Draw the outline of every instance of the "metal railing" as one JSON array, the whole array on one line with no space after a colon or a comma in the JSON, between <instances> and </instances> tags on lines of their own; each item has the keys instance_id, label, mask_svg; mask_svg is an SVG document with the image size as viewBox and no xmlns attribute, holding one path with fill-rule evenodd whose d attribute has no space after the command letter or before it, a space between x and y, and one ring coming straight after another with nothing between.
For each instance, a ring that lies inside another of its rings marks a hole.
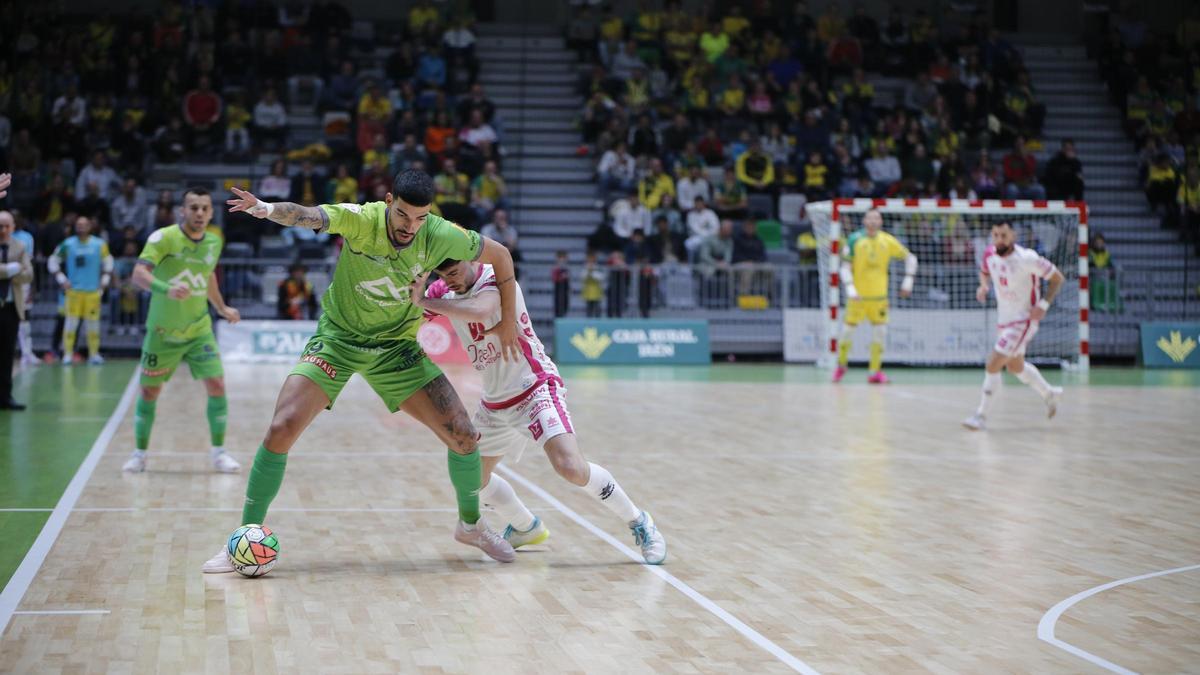
<instances>
[{"instance_id":1,"label":"metal railing","mask_svg":"<svg viewBox=\"0 0 1200 675\"><path fill-rule=\"evenodd\" d=\"M707 318L741 344L780 341L783 308L820 308L822 287L817 264L744 264L713 266L666 263L657 265L599 266L600 296L588 299L583 298L582 266L571 267L568 316L642 316ZM1135 354L1138 323L1150 320L1200 320L1200 274L1186 268L1160 269L1127 266L1092 271L1090 289L1092 343L1099 354ZM216 274L227 302L240 310L244 318L276 318L278 285L288 276L289 260L253 259L222 259ZM115 349L134 348L141 342L150 296L132 285L130 277L135 260L118 260L112 283L103 303L104 345ZM914 297L901 299L897 295L900 274L892 274L894 308L979 309L974 296L976 273L973 265L927 265L919 269ZM520 278L529 310L541 332L549 329L556 312L550 264L520 264ZM49 346L61 293L42 262L36 265L34 319L36 349ZM335 263L327 260L306 261L307 279L319 296L324 293L332 279ZM1072 305L1074 293L1068 291L1061 302Z\"/></svg>"}]
</instances>

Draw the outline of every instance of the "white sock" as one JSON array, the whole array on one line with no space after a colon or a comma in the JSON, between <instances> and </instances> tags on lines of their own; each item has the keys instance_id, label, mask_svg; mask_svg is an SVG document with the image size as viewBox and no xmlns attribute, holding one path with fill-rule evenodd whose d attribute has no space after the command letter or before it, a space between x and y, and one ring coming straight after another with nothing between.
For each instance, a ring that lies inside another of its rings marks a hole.
<instances>
[{"instance_id":1,"label":"white sock","mask_svg":"<svg viewBox=\"0 0 1200 675\"><path fill-rule=\"evenodd\" d=\"M147 452L143 450L134 449L132 457L145 458Z\"/></svg>"},{"instance_id":2,"label":"white sock","mask_svg":"<svg viewBox=\"0 0 1200 675\"><path fill-rule=\"evenodd\" d=\"M985 373L984 381L982 386L981 401L976 413L977 415L986 416L988 408L992 400L997 393L1001 384L1001 373Z\"/></svg>"},{"instance_id":3,"label":"white sock","mask_svg":"<svg viewBox=\"0 0 1200 675\"><path fill-rule=\"evenodd\" d=\"M1033 364L1026 362L1023 370L1015 375L1021 382L1032 387L1043 399L1047 398L1050 392L1050 386L1041 374L1039 370Z\"/></svg>"},{"instance_id":4,"label":"white sock","mask_svg":"<svg viewBox=\"0 0 1200 675\"><path fill-rule=\"evenodd\" d=\"M589 462L590 474L588 483L581 488L591 496L600 501L626 523L630 523L639 519L642 511L637 507L633 503L608 471L600 466Z\"/></svg>"},{"instance_id":5,"label":"white sock","mask_svg":"<svg viewBox=\"0 0 1200 675\"><path fill-rule=\"evenodd\" d=\"M488 484L479 490L479 498L481 503L491 507L510 525L515 529L521 531L527 531L533 526L535 518L516 494L511 485L502 477L494 473L490 476Z\"/></svg>"},{"instance_id":6,"label":"white sock","mask_svg":"<svg viewBox=\"0 0 1200 675\"><path fill-rule=\"evenodd\" d=\"M221 446L213 446L210 451L210 458L214 459L225 452L225 449Z\"/></svg>"}]
</instances>

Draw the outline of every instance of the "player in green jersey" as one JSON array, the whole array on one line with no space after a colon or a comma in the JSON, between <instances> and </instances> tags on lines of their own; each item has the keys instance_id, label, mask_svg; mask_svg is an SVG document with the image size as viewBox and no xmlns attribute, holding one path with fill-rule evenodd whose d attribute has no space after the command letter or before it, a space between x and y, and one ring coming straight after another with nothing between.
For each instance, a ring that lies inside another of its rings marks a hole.
<instances>
[{"instance_id":1,"label":"player in green jersey","mask_svg":"<svg viewBox=\"0 0 1200 675\"><path fill-rule=\"evenodd\" d=\"M231 212L243 212L284 225L341 235L345 241L329 288L322 298L323 313L316 332L281 389L271 423L250 472L241 522L261 524L282 482L289 449L321 410L330 408L352 374L359 373L393 412L402 410L427 426L448 448L449 473L458 500L459 520L454 536L457 541L480 548L492 558L507 563L516 559L512 546L480 520L478 495L482 477L477 433L454 388L418 345L415 337L424 312L408 298L413 280L433 270L446 259L476 260L493 265L501 298L502 319L490 332L500 338L504 359L523 358L517 338L514 270L510 254L505 247L429 212L435 193L432 178L421 170L399 172L383 202L305 207L290 202L264 203L248 192L233 188L235 198L227 201ZM224 548L203 566L206 573L233 571Z\"/></svg>"},{"instance_id":2,"label":"player in green jersey","mask_svg":"<svg viewBox=\"0 0 1200 675\"><path fill-rule=\"evenodd\" d=\"M165 382L170 379L181 361L186 361L194 379L202 379L208 394L207 414L211 438L211 460L216 471L226 473L237 472L241 466L223 450L227 411L223 371L207 305L211 303L221 317L233 324L240 320L239 311L225 304L214 273L222 248L221 238L207 229L213 214L212 196L203 188L190 188L184 195L184 222L156 230L148 239L133 272L133 284L152 293L141 359L141 394L136 403L135 422L135 450L122 469L129 472L143 472L146 466L146 455L158 397Z\"/></svg>"}]
</instances>

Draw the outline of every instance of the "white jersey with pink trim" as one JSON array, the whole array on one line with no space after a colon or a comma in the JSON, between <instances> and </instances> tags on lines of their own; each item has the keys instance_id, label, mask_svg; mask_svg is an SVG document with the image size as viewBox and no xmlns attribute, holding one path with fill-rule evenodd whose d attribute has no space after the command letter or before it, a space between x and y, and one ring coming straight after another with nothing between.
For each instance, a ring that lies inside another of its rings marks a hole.
<instances>
[{"instance_id":1,"label":"white jersey with pink trim","mask_svg":"<svg viewBox=\"0 0 1200 675\"><path fill-rule=\"evenodd\" d=\"M543 345L533 329L520 286L517 284L515 294L518 337L522 351L522 357L515 361L503 360L499 339L494 335L485 335L484 331L500 322L501 312L500 308L484 323L474 323L451 318L450 320L474 367L483 377L483 402L491 407L506 403L513 405L541 384L553 379L561 383L556 366L546 353ZM483 293L499 292L492 265L478 264L475 283L465 296L469 298ZM443 280L437 280L426 289L426 297L453 299L463 297L448 288Z\"/></svg>"},{"instance_id":2,"label":"white jersey with pink trim","mask_svg":"<svg viewBox=\"0 0 1200 675\"><path fill-rule=\"evenodd\" d=\"M990 276L997 299L998 311L998 325L1003 326L1029 320L1031 310L1041 298L1040 280L1050 277L1055 269L1054 264L1030 249L1015 245L1008 255L1002 257L995 253L994 246L989 246L985 252L981 270Z\"/></svg>"}]
</instances>

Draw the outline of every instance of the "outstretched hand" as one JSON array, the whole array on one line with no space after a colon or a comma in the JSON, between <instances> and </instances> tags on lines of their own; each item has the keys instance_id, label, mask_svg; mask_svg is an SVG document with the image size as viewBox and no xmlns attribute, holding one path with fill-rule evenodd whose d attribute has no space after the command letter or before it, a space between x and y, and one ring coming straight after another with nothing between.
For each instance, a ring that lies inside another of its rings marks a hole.
<instances>
[{"instance_id":1,"label":"outstretched hand","mask_svg":"<svg viewBox=\"0 0 1200 675\"><path fill-rule=\"evenodd\" d=\"M8 188L11 184L11 174L7 173L0 174L0 199L6 197Z\"/></svg>"},{"instance_id":2,"label":"outstretched hand","mask_svg":"<svg viewBox=\"0 0 1200 675\"><path fill-rule=\"evenodd\" d=\"M264 218L268 215L268 210L263 203L256 196L249 192L232 186L231 189L236 198L227 200L227 204L231 213L238 212L245 212L257 218Z\"/></svg>"}]
</instances>

